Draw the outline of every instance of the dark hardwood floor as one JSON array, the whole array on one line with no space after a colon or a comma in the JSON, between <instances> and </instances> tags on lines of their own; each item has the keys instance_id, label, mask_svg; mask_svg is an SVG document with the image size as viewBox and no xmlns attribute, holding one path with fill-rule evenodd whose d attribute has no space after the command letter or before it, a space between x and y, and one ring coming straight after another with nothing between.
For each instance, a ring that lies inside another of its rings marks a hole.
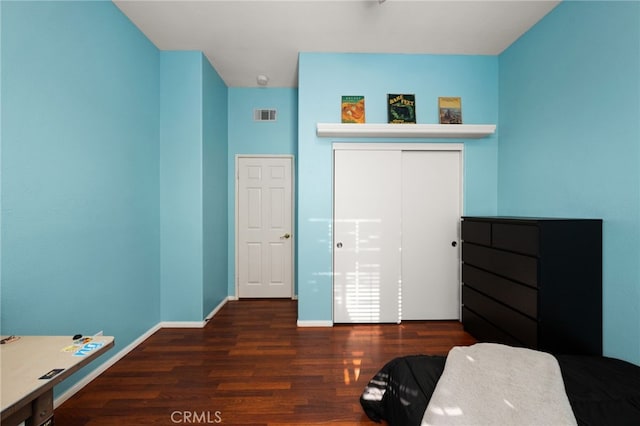
<instances>
[{"instance_id":1,"label":"dark hardwood floor","mask_svg":"<svg viewBox=\"0 0 640 426\"><path fill-rule=\"evenodd\" d=\"M55 410L55 426L92 425L112 425L129 426L150 424L303 425L325 424L342 425L375 425L366 417L359 404L359 397L369 379L388 361L398 356L412 354L446 354L451 347L476 343L457 321L411 322L377 325L337 325L331 328L300 328L296 326L297 302L289 300L241 300L227 303L203 329L161 329Z\"/></svg>"}]
</instances>

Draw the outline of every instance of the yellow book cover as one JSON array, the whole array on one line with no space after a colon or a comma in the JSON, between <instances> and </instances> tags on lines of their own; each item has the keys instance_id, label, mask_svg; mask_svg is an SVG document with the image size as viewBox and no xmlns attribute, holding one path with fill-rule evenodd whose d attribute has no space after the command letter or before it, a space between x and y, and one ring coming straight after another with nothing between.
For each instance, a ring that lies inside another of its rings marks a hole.
<instances>
[{"instance_id":1,"label":"yellow book cover","mask_svg":"<svg viewBox=\"0 0 640 426\"><path fill-rule=\"evenodd\" d=\"M439 116L439 120L440 124L462 124L461 99L460 97L438 97Z\"/></svg>"},{"instance_id":2,"label":"yellow book cover","mask_svg":"<svg viewBox=\"0 0 640 426\"><path fill-rule=\"evenodd\" d=\"M342 109L341 115L342 119L342 123L365 123L365 103L364 96L342 96L342 101L341 105Z\"/></svg>"}]
</instances>

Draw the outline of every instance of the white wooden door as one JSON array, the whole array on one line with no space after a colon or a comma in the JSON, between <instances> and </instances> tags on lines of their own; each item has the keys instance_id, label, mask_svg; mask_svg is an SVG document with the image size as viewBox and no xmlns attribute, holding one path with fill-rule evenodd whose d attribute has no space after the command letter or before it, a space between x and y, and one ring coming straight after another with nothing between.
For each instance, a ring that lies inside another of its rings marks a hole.
<instances>
[{"instance_id":1,"label":"white wooden door","mask_svg":"<svg viewBox=\"0 0 640 426\"><path fill-rule=\"evenodd\" d=\"M334 227L333 232L334 274L334 323L378 323L399 321L400 239L400 213L401 153L397 151L361 151L335 150L334 155Z\"/></svg>"},{"instance_id":2,"label":"white wooden door","mask_svg":"<svg viewBox=\"0 0 640 426\"><path fill-rule=\"evenodd\" d=\"M459 227L461 212L461 151L404 151L402 161L402 295L401 301L402 320L425 320L458 319L460 307L460 286L459 273L460 263Z\"/></svg>"},{"instance_id":3,"label":"white wooden door","mask_svg":"<svg viewBox=\"0 0 640 426\"><path fill-rule=\"evenodd\" d=\"M246 298L275 298L292 297L292 258L293 254L292 231L292 157L239 157L237 164L238 169L237 198L237 252L238 296Z\"/></svg>"}]
</instances>

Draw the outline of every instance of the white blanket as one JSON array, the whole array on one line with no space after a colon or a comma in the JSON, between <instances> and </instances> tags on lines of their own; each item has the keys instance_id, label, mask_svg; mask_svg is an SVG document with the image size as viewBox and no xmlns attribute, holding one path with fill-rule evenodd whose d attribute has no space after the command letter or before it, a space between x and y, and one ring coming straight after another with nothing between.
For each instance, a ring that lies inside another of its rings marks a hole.
<instances>
[{"instance_id":1,"label":"white blanket","mask_svg":"<svg viewBox=\"0 0 640 426\"><path fill-rule=\"evenodd\" d=\"M437 384L422 421L422 425L528 425L543 426L576 425L577 423L566 394L560 369L556 359L550 354L533 350L488 343L480 343L466 347L455 347L449 352L443 373Z\"/></svg>"}]
</instances>

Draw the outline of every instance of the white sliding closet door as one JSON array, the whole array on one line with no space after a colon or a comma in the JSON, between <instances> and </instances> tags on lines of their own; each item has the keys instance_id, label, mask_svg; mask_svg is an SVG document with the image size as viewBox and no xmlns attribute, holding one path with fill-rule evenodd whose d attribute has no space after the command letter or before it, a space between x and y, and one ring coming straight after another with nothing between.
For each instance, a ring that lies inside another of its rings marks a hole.
<instances>
[{"instance_id":1,"label":"white sliding closet door","mask_svg":"<svg viewBox=\"0 0 640 426\"><path fill-rule=\"evenodd\" d=\"M334 271L334 323L370 323L399 322L399 283L401 272L400 236L401 220L401 151L350 150L335 150L334 155L334 224L333 235Z\"/></svg>"},{"instance_id":2,"label":"white sliding closet door","mask_svg":"<svg viewBox=\"0 0 640 426\"><path fill-rule=\"evenodd\" d=\"M402 320L419 320L458 319L460 306L459 263L459 223L461 212L461 151L404 151L402 157L402 293L401 303Z\"/></svg>"}]
</instances>

